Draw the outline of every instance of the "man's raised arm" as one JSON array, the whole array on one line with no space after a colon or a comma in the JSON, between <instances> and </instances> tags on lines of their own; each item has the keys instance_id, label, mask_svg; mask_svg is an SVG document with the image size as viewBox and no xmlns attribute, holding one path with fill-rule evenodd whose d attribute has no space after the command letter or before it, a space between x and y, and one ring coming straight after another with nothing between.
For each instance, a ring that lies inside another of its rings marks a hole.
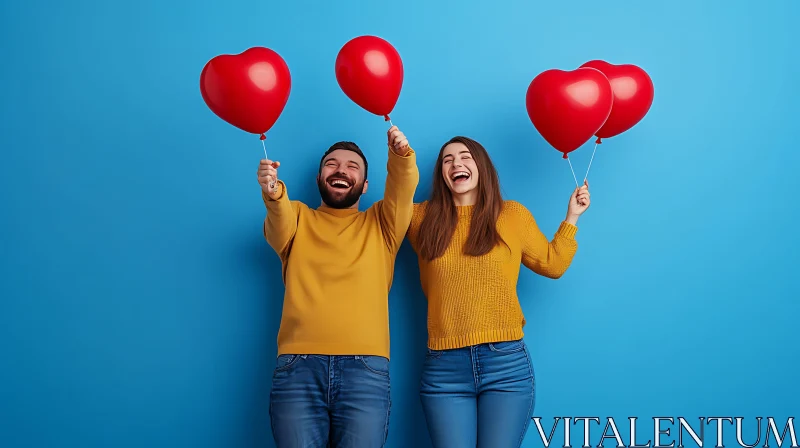
<instances>
[{"instance_id":1,"label":"man's raised arm","mask_svg":"<svg viewBox=\"0 0 800 448\"><path fill-rule=\"evenodd\" d=\"M392 252L397 252L410 224L413 210L413 199L419 180L419 173L416 161L416 154L410 146L406 137L395 125L388 130L388 143L389 149L386 184L383 199L380 203L379 217L387 245Z\"/></svg>"}]
</instances>

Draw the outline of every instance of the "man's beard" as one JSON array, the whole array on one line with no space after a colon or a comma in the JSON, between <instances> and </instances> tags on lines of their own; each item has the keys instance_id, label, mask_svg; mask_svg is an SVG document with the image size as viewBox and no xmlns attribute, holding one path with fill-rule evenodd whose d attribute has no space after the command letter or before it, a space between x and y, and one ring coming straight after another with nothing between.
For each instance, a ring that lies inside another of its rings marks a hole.
<instances>
[{"instance_id":1,"label":"man's beard","mask_svg":"<svg viewBox=\"0 0 800 448\"><path fill-rule=\"evenodd\" d=\"M354 185L346 194L342 195L341 193L334 195L331 190L336 190L328 185L327 181L320 178L318 181L318 188L323 202L329 207L337 209L344 209L352 207L359 199L363 190L364 182ZM330 176L327 180L339 178L344 179L341 176ZM345 179L349 182L351 179Z\"/></svg>"}]
</instances>

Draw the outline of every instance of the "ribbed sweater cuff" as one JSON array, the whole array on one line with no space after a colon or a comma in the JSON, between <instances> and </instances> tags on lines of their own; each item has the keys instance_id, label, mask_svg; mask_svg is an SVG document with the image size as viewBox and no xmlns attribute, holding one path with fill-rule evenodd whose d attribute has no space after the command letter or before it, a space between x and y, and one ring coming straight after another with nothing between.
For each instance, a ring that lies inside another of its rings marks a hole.
<instances>
[{"instance_id":1,"label":"ribbed sweater cuff","mask_svg":"<svg viewBox=\"0 0 800 448\"><path fill-rule=\"evenodd\" d=\"M567 238L574 239L578 230L577 226L571 224L565 221L562 221L560 226L556 233L557 236L565 237Z\"/></svg>"},{"instance_id":2,"label":"ribbed sweater cuff","mask_svg":"<svg viewBox=\"0 0 800 448\"><path fill-rule=\"evenodd\" d=\"M282 180L277 180L276 184L280 189L280 194L277 199L273 199L269 196L262 190L262 199L265 204L266 205L282 200L286 194L286 187Z\"/></svg>"}]
</instances>

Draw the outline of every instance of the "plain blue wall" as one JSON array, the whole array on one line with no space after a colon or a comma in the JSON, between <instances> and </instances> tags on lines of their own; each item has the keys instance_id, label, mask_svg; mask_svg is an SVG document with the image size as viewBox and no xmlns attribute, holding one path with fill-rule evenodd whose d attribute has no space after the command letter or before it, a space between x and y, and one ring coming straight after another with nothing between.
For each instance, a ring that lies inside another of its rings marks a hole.
<instances>
[{"instance_id":1,"label":"plain blue wall","mask_svg":"<svg viewBox=\"0 0 800 448\"><path fill-rule=\"evenodd\" d=\"M294 84L288 105L266 142L296 200L319 203L313 177L320 153L334 140L353 139L365 148L374 170L365 206L380 198L383 191L386 123L349 102L336 84L333 67L337 51L348 39L363 34L380 34L399 49L406 68L405 85L393 117L418 151L422 180L416 199L426 199L437 148L453 134L466 134L486 144L498 167L505 195L529 206L548 236L556 230L574 183L566 162L537 135L526 114L523 96L532 77L549 68L571 69L592 58L639 64L652 75L657 92L651 112L636 128L601 145L590 174L594 205L579 223L579 252L568 274L554 282L523 270L519 286L537 377L536 414L550 424L552 416L746 416L786 417L797 411L800 384L797 380L800 279L793 277L798 261L797 194L800 70L794 46L800 41L800 3L793 0L765 2L515 2L458 1L334 2L176 1L110 2L3 2L1 6L0 231L0 447L272 447L267 405L283 291L278 259L260 235L265 212L254 173L262 154L259 140L222 122L207 109L199 94L199 73L208 58L258 45L276 49L289 64ZM393 407L389 434L391 447L429 446L416 390L425 346L425 305L412 252L406 243L400 254L391 301ZM572 155L578 176L585 171L591 152L590 143ZM542 446L532 425L525 446Z\"/></svg>"}]
</instances>

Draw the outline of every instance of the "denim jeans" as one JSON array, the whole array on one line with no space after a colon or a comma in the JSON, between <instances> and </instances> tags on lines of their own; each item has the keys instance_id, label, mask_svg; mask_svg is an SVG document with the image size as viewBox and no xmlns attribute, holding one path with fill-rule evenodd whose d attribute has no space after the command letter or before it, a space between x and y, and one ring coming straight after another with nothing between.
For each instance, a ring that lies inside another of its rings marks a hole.
<instances>
[{"instance_id":1,"label":"denim jeans","mask_svg":"<svg viewBox=\"0 0 800 448\"><path fill-rule=\"evenodd\" d=\"M420 396L431 440L435 448L516 448L521 445L532 417L535 399L535 378L527 347L523 340L484 344L449 350L428 350L422 373Z\"/></svg>"},{"instance_id":2,"label":"denim jeans","mask_svg":"<svg viewBox=\"0 0 800 448\"><path fill-rule=\"evenodd\" d=\"M270 413L273 435L277 448L350 448L376 448L384 446L387 438L391 403L390 392L389 361L385 357L375 356L279 355L273 377L273 383L270 398Z\"/></svg>"}]
</instances>

